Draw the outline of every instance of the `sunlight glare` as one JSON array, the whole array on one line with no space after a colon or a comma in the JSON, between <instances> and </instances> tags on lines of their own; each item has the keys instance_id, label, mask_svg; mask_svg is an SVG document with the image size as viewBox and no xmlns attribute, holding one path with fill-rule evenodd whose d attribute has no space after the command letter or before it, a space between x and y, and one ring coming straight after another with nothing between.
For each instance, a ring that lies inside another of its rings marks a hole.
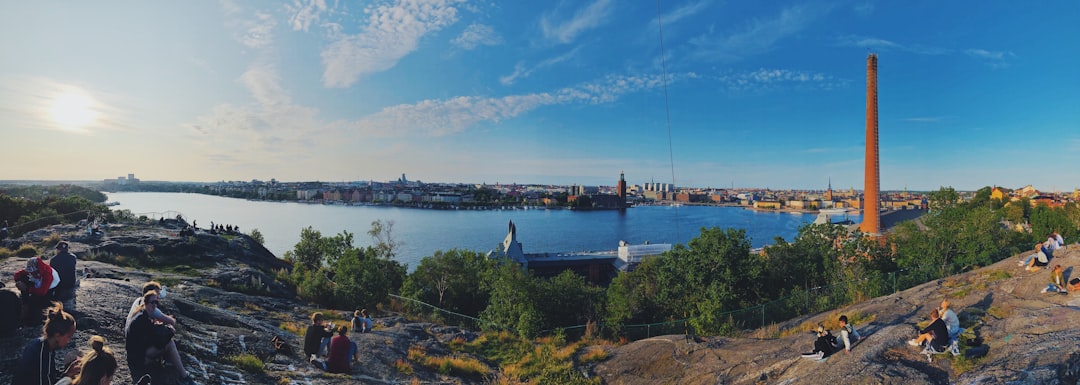
<instances>
[{"instance_id":1,"label":"sunlight glare","mask_svg":"<svg viewBox=\"0 0 1080 385\"><path fill-rule=\"evenodd\" d=\"M97 116L94 99L81 90L71 89L64 91L53 100L51 110L50 109L52 119L64 129L73 130L77 130L93 122Z\"/></svg>"}]
</instances>

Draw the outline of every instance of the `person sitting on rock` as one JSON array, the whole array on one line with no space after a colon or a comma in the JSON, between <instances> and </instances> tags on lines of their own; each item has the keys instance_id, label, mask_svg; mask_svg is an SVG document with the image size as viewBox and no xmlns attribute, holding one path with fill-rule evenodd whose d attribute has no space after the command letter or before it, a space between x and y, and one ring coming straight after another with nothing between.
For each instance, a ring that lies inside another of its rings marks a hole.
<instances>
[{"instance_id":1,"label":"person sitting on rock","mask_svg":"<svg viewBox=\"0 0 1080 385\"><path fill-rule=\"evenodd\" d=\"M54 384L63 373L55 368L55 352L69 343L76 330L76 322L72 315L63 311L62 303L54 303L46 312L46 318L41 337L34 339L24 348L21 356L15 368L14 378L11 383L15 385L47 385Z\"/></svg>"},{"instance_id":2,"label":"person sitting on rock","mask_svg":"<svg viewBox=\"0 0 1080 385\"><path fill-rule=\"evenodd\" d=\"M326 370L331 373L351 373L350 361L356 362L358 349L356 343L351 341L347 336L348 328L345 326L340 326L337 330L338 335L332 338L329 349L326 364Z\"/></svg>"},{"instance_id":3,"label":"person sitting on rock","mask_svg":"<svg viewBox=\"0 0 1080 385\"><path fill-rule=\"evenodd\" d=\"M812 352L802 354L803 357L808 358L824 359L834 353L837 339L828 332L823 325L819 325L816 330L817 337L814 343L814 348Z\"/></svg>"},{"instance_id":4,"label":"person sitting on rock","mask_svg":"<svg viewBox=\"0 0 1080 385\"><path fill-rule=\"evenodd\" d=\"M351 321L351 325L354 331L358 333L365 333L370 332L373 326L373 322L370 317L366 313L366 309L362 309L360 310L356 310Z\"/></svg>"},{"instance_id":5,"label":"person sitting on rock","mask_svg":"<svg viewBox=\"0 0 1080 385\"><path fill-rule=\"evenodd\" d=\"M1043 242L1035 244L1034 246L1036 253L1028 257L1023 263L1028 271L1038 271L1041 267L1048 266L1049 262L1053 257L1053 253L1058 247L1058 242L1053 233L1047 235L1047 240Z\"/></svg>"},{"instance_id":6,"label":"person sitting on rock","mask_svg":"<svg viewBox=\"0 0 1080 385\"><path fill-rule=\"evenodd\" d=\"M941 320L939 310L936 308L931 311L930 316L932 322L925 329L921 330L919 336L915 339L909 340L908 344L914 346L921 346L926 342L930 343L932 348L937 351L943 351L950 343L947 326L943 320Z\"/></svg>"},{"instance_id":7,"label":"person sitting on rock","mask_svg":"<svg viewBox=\"0 0 1080 385\"><path fill-rule=\"evenodd\" d=\"M89 341L91 350L72 362L65 377L54 385L110 385L118 366L116 358L112 350L105 346L105 338L95 335Z\"/></svg>"},{"instance_id":8,"label":"person sitting on rock","mask_svg":"<svg viewBox=\"0 0 1080 385\"><path fill-rule=\"evenodd\" d=\"M852 324L849 324L846 315L841 315L839 318L839 322L841 327L839 341L842 342L846 354L850 354L851 347L852 343L861 339L861 337Z\"/></svg>"},{"instance_id":9,"label":"person sitting on rock","mask_svg":"<svg viewBox=\"0 0 1080 385\"><path fill-rule=\"evenodd\" d=\"M939 314L946 327L950 339L957 339L962 330L959 326L959 320L955 312L950 307L950 302L945 298L941 303L939 309Z\"/></svg>"},{"instance_id":10,"label":"person sitting on rock","mask_svg":"<svg viewBox=\"0 0 1080 385\"><path fill-rule=\"evenodd\" d=\"M1050 278L1050 282L1047 287L1042 290L1043 293L1049 292L1054 293L1067 293L1067 284L1063 275L1063 267L1059 264L1052 269Z\"/></svg>"},{"instance_id":11,"label":"person sitting on rock","mask_svg":"<svg viewBox=\"0 0 1080 385\"><path fill-rule=\"evenodd\" d=\"M67 311L74 311L76 304L76 289L79 285L78 278L76 272L77 269L76 264L77 259L75 255L69 251L69 246L68 242L61 241L55 246L56 254L50 259L49 263L52 268L58 275L60 279L58 284L54 290L54 300L61 301Z\"/></svg>"},{"instance_id":12,"label":"person sitting on rock","mask_svg":"<svg viewBox=\"0 0 1080 385\"><path fill-rule=\"evenodd\" d=\"M333 335L333 324L326 325L323 313L319 312L314 312L310 318L312 322L307 328L305 332L304 343L304 352L308 357L310 361L320 357L330 343L330 339Z\"/></svg>"},{"instance_id":13,"label":"person sitting on rock","mask_svg":"<svg viewBox=\"0 0 1080 385\"><path fill-rule=\"evenodd\" d=\"M18 271L14 274L17 288L20 292L20 297L22 304L22 317L24 325L35 325L40 324L43 310L50 306L51 298L50 292L60 284L60 277L56 271L39 257L33 257L27 260L26 268Z\"/></svg>"},{"instance_id":14,"label":"person sitting on rock","mask_svg":"<svg viewBox=\"0 0 1080 385\"><path fill-rule=\"evenodd\" d=\"M188 384L192 381L184 367L173 339L175 332L173 325L156 320L154 315L160 304L159 292L151 290L142 296L142 302L136 309L135 315L126 326L125 343L128 364L134 378L140 377L147 372L147 365L155 362L163 357L179 372L181 384Z\"/></svg>"}]
</instances>

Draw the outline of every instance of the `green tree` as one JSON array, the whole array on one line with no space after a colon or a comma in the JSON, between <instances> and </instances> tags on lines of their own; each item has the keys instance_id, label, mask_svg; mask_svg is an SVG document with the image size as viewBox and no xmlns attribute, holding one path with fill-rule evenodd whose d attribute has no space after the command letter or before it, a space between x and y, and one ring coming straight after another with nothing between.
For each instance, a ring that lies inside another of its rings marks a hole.
<instances>
[{"instance_id":1,"label":"green tree","mask_svg":"<svg viewBox=\"0 0 1080 385\"><path fill-rule=\"evenodd\" d=\"M424 257L413 273L408 276L402 288L402 295L435 305L444 309L472 316L476 316L488 306L489 293L483 290L481 282L497 266L494 261L477 252L455 249L447 251L436 251L433 256Z\"/></svg>"},{"instance_id":2,"label":"green tree","mask_svg":"<svg viewBox=\"0 0 1080 385\"><path fill-rule=\"evenodd\" d=\"M254 240L260 244L265 244L265 239L262 233L256 228L250 232L249 236Z\"/></svg>"},{"instance_id":3,"label":"green tree","mask_svg":"<svg viewBox=\"0 0 1080 385\"><path fill-rule=\"evenodd\" d=\"M490 294L489 306L481 313L481 317L487 329L509 329L516 330L521 337L530 339L537 336L542 327L542 316L536 307L532 295L538 286L536 280L515 263L504 259L496 269L490 278L485 281L485 288Z\"/></svg>"},{"instance_id":4,"label":"green tree","mask_svg":"<svg viewBox=\"0 0 1080 385\"><path fill-rule=\"evenodd\" d=\"M371 227L367 234L372 237L375 242L375 247L380 257L387 259L393 259L396 255L397 250L404 244L393 237L393 229L395 222L391 220L384 222L381 220L376 220L371 223Z\"/></svg>"},{"instance_id":5,"label":"green tree","mask_svg":"<svg viewBox=\"0 0 1080 385\"><path fill-rule=\"evenodd\" d=\"M300 241L294 245L293 250L286 252L285 259L289 260L298 265L303 266L309 270L317 270L323 266L324 258L324 250L321 232L309 226L301 230Z\"/></svg>"},{"instance_id":6,"label":"green tree","mask_svg":"<svg viewBox=\"0 0 1080 385\"><path fill-rule=\"evenodd\" d=\"M750 242L744 230L727 229L714 228L702 229L700 235L689 242L687 247L676 245L659 266L657 280L660 288L656 300L667 305L669 316L687 315L691 325L700 333L717 333L730 327L719 313L756 304L761 300L764 287L763 277L765 270L764 260L759 256L750 254Z\"/></svg>"},{"instance_id":7,"label":"green tree","mask_svg":"<svg viewBox=\"0 0 1080 385\"><path fill-rule=\"evenodd\" d=\"M580 325L600 319L604 295L604 290L586 282L583 276L569 270L565 270L558 275L549 279L539 279L538 288L533 294L536 308L543 318L543 328L550 329Z\"/></svg>"}]
</instances>

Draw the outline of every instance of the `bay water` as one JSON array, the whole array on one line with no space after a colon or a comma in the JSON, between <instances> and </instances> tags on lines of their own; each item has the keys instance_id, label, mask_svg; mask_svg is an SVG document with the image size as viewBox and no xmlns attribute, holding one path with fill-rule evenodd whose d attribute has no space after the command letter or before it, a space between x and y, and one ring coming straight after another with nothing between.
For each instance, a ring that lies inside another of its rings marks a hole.
<instances>
[{"instance_id":1,"label":"bay water","mask_svg":"<svg viewBox=\"0 0 1080 385\"><path fill-rule=\"evenodd\" d=\"M373 241L367 234L373 221L393 222L392 237L402 243L396 259L414 269L422 258L438 250L461 249L485 253L496 248L507 234L509 220L517 226L517 236L526 253L592 251L615 250L620 239L632 244L653 243L685 244L700 234L700 229L712 227L745 229L754 248L772 244L777 236L792 240L802 224L814 221L817 215L780 212L760 212L737 207L693 206L636 206L624 211L576 211L559 209L473 210L436 210L379 206L354 206L255 201L199 194L177 193L122 192L107 193L109 201L120 202L112 209L126 209L136 214L159 217L167 212L180 213L190 222L194 219L200 228L208 228L211 223L239 226L240 232L249 233L256 228L264 235L266 247L280 258L299 241L301 229L310 226L327 237L346 231L353 233L356 247L372 245ZM862 218L852 213L849 218L857 223Z\"/></svg>"}]
</instances>

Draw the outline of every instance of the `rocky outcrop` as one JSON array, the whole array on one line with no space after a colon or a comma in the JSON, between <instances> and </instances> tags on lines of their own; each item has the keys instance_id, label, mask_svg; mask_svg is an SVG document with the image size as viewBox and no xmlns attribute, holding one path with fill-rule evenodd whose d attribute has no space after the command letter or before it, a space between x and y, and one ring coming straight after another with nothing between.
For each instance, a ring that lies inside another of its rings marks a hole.
<instances>
[{"instance_id":1,"label":"rocky outcrop","mask_svg":"<svg viewBox=\"0 0 1080 385\"><path fill-rule=\"evenodd\" d=\"M1049 281L1049 271L1029 272L1016 265L1016 259L1009 259L975 271L927 283L905 291L874 299L831 312L802 318L779 325L780 329L799 329L848 313L873 317L872 321L856 325L865 337L849 354L837 353L823 361L803 359L798 354L812 349L814 337L811 333L800 333L782 338L763 340L740 338L667 336L638 341L611 350L609 359L591 369L608 384L644 384L667 383L692 384L1019 384L1076 384L1080 373L1080 311L1080 293L1058 294L1041 293ZM927 314L945 298L949 298L967 332L964 336L966 351L986 353L982 358L951 358L948 354L935 356L931 363L918 349L904 343L918 334L916 324L927 319ZM1080 276L1080 246L1073 245L1051 263L1067 267L1066 275Z\"/></svg>"},{"instance_id":2,"label":"rocky outcrop","mask_svg":"<svg viewBox=\"0 0 1080 385\"><path fill-rule=\"evenodd\" d=\"M397 361L406 359L409 347L415 344L431 347L442 346L451 339L472 332L430 324L408 323L399 317L375 318L376 330L371 333L350 335L359 344L363 359L349 375L327 374L311 366L301 352L302 336L292 333L308 323L311 305L295 299L295 292L273 279L274 271L290 268L248 237L241 235L228 236L199 233L194 236L179 236L176 228L155 225L113 226L101 237L80 237L75 226L55 226L9 242L16 247L22 243L37 244L53 233L60 233L80 258L78 268L90 271L77 290L77 331L71 343L60 353L84 348L92 335L105 336L121 363L116 383L132 383L126 363L123 331L125 317L142 284L151 279L164 283L168 288L160 306L178 319L176 339L186 368L200 384L303 384L406 383L414 378L421 383L457 384L475 382L470 379L457 379L414 365L407 375L395 367ZM12 336L0 337L0 384L8 384L22 346L41 333L41 327L23 327ZM263 370L247 371L238 367L232 358L244 354L252 355L265 364ZM14 272L25 265L25 258L11 258L0 262L0 276L9 281ZM167 368L156 371L155 384L170 384L176 381L175 373ZM284 350L276 349L271 341L276 336L287 341ZM352 311L323 310L342 318ZM102 260L141 266L136 268L121 267ZM87 256L99 261L86 261Z\"/></svg>"}]
</instances>

